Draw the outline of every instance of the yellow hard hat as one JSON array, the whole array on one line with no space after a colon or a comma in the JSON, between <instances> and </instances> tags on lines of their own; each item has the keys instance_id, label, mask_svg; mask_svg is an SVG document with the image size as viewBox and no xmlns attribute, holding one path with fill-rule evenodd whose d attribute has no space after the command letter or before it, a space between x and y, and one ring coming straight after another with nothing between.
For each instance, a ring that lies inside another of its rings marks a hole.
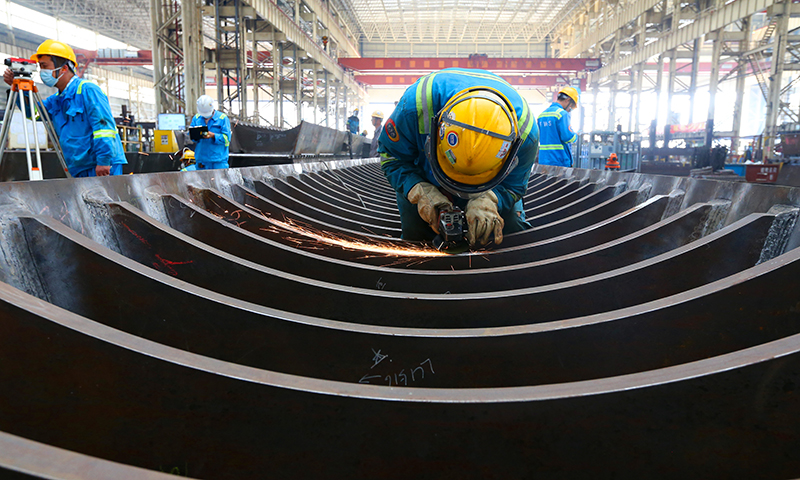
<instances>
[{"instance_id":1,"label":"yellow hard hat","mask_svg":"<svg viewBox=\"0 0 800 480\"><path fill-rule=\"evenodd\" d=\"M577 107L579 100L579 91L574 87L568 86L563 88L557 93L561 94L562 93L566 95L571 98L574 102Z\"/></svg>"},{"instance_id":2,"label":"yellow hard hat","mask_svg":"<svg viewBox=\"0 0 800 480\"><path fill-rule=\"evenodd\" d=\"M42 55L57 56L71 61L75 64L77 64L77 58L72 48L65 43L52 39L48 39L38 46L36 53L29 58L38 63L38 57Z\"/></svg>"},{"instance_id":3,"label":"yellow hard hat","mask_svg":"<svg viewBox=\"0 0 800 480\"><path fill-rule=\"evenodd\" d=\"M380 111L377 110L372 113L372 117L374 118L378 118L382 120L384 117L383 113Z\"/></svg>"},{"instance_id":4,"label":"yellow hard hat","mask_svg":"<svg viewBox=\"0 0 800 480\"><path fill-rule=\"evenodd\" d=\"M429 156L433 174L442 187L454 195L464 197L491 189L501 182L516 164L516 153L521 143L516 113L507 98L497 90L486 87L473 87L464 90L453 96L435 117Z\"/></svg>"},{"instance_id":5,"label":"yellow hard hat","mask_svg":"<svg viewBox=\"0 0 800 480\"><path fill-rule=\"evenodd\" d=\"M195 160L195 153L193 150L189 150L187 149L184 153L182 158L184 161L191 160Z\"/></svg>"}]
</instances>

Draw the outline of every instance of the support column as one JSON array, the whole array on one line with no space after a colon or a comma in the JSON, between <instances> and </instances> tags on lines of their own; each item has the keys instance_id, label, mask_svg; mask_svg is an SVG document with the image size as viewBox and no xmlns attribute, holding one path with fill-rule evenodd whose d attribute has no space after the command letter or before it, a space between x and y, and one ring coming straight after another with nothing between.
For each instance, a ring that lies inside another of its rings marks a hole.
<instances>
[{"instance_id":1,"label":"support column","mask_svg":"<svg viewBox=\"0 0 800 480\"><path fill-rule=\"evenodd\" d=\"M223 81L222 70L220 60L220 54L222 43L220 17L220 4L222 0L214 0L215 12L215 52L216 74L217 96L217 101L219 105L221 105L224 97L223 88ZM154 61L155 63L155 55L153 55Z\"/></svg>"},{"instance_id":2,"label":"support column","mask_svg":"<svg viewBox=\"0 0 800 480\"><path fill-rule=\"evenodd\" d=\"M343 85L343 92L344 98L342 101L342 108L345 110L342 114L342 118L343 122L342 124L343 130L347 130L347 117L349 117L350 107L347 103L347 86Z\"/></svg>"},{"instance_id":3,"label":"support column","mask_svg":"<svg viewBox=\"0 0 800 480\"><path fill-rule=\"evenodd\" d=\"M330 96L330 86L328 82L328 73L326 69L324 72L325 96L325 110L326 114L325 117L325 126L330 128L330 121L329 123L330 113L330 107L331 103Z\"/></svg>"},{"instance_id":4,"label":"support column","mask_svg":"<svg viewBox=\"0 0 800 480\"><path fill-rule=\"evenodd\" d=\"M673 121L672 114L673 113L672 106L672 102L674 94L674 87L676 74L677 54L677 49L673 49L669 52L670 60L670 66L668 79L668 83L667 122L668 124Z\"/></svg>"},{"instance_id":5,"label":"support column","mask_svg":"<svg viewBox=\"0 0 800 480\"><path fill-rule=\"evenodd\" d=\"M294 49L295 77L295 90L296 112L296 125L300 125L302 118L302 106L303 102L302 95L302 71L301 60L298 55L298 49L295 44Z\"/></svg>"},{"instance_id":6,"label":"support column","mask_svg":"<svg viewBox=\"0 0 800 480\"><path fill-rule=\"evenodd\" d=\"M689 94L689 103L690 107L689 114L688 123L693 123L694 107L694 103L697 87L697 81L699 66L699 55L702 44L699 38L694 40L693 44L692 61Z\"/></svg>"},{"instance_id":7,"label":"support column","mask_svg":"<svg viewBox=\"0 0 800 480\"><path fill-rule=\"evenodd\" d=\"M281 109L280 104L282 101L282 95L280 87L281 74L280 70L280 66L282 63L281 49L278 42L275 41L276 35L275 27L272 27L273 37L272 59L273 65L273 81L272 86L274 114L274 126L278 128L283 128L280 111Z\"/></svg>"},{"instance_id":8,"label":"support column","mask_svg":"<svg viewBox=\"0 0 800 480\"><path fill-rule=\"evenodd\" d=\"M641 104L642 100L641 96L643 85L643 78L645 65L645 61L637 65L637 71L635 89L635 111L634 122L633 127L631 131L635 133L639 133Z\"/></svg>"},{"instance_id":9,"label":"support column","mask_svg":"<svg viewBox=\"0 0 800 480\"><path fill-rule=\"evenodd\" d=\"M633 131L633 120L634 100L635 96L634 92L635 84L635 80L636 64L629 69L629 81L628 85L629 105L627 131Z\"/></svg>"},{"instance_id":10,"label":"support column","mask_svg":"<svg viewBox=\"0 0 800 480\"><path fill-rule=\"evenodd\" d=\"M236 75L238 92L238 99L240 103L239 118L245 119L248 118L247 106L248 104L247 85L246 76L248 60L247 57L248 52L247 45L247 31L243 15L243 9L242 0L234 0L236 7L236 35L237 40L236 44L239 50L237 54L237 70Z\"/></svg>"},{"instance_id":11,"label":"support column","mask_svg":"<svg viewBox=\"0 0 800 480\"><path fill-rule=\"evenodd\" d=\"M312 92L313 98L312 96L313 119L314 124L317 124L318 96L319 87L318 86L318 77L317 66L316 62L313 66L313 72L312 79L313 85Z\"/></svg>"},{"instance_id":12,"label":"support column","mask_svg":"<svg viewBox=\"0 0 800 480\"><path fill-rule=\"evenodd\" d=\"M254 104L253 117L254 123L261 125L259 109L259 89L258 76L260 64L260 59L258 49L258 42L256 36L256 32L258 24L258 20L252 19L252 35L251 39L252 49L252 66L250 70L250 75L252 80L253 98Z\"/></svg>"},{"instance_id":13,"label":"support column","mask_svg":"<svg viewBox=\"0 0 800 480\"><path fill-rule=\"evenodd\" d=\"M185 113L189 118L196 113L196 104L197 98L205 93L205 83L202 59L203 46L201 6L197 0L183 0L181 9L183 34L182 39L182 44L184 59L184 78L185 82L184 99L186 103Z\"/></svg>"},{"instance_id":14,"label":"support column","mask_svg":"<svg viewBox=\"0 0 800 480\"><path fill-rule=\"evenodd\" d=\"M340 88L338 80L335 83L335 89L334 108L335 116L334 121L335 123L334 128L338 130L340 129L340 119L339 96L339 90Z\"/></svg>"},{"instance_id":15,"label":"support column","mask_svg":"<svg viewBox=\"0 0 800 480\"><path fill-rule=\"evenodd\" d=\"M594 83L594 97L592 107L592 114L593 130L595 131L599 130L597 123L597 108L600 91L599 82Z\"/></svg>"},{"instance_id":16,"label":"support column","mask_svg":"<svg viewBox=\"0 0 800 480\"><path fill-rule=\"evenodd\" d=\"M732 128L733 132L731 143L731 152L737 152L739 148L742 115L747 67L749 63L746 59L740 57L738 61L738 67L736 82L736 98L733 113L733 124ZM744 52L750 50L750 39L752 32L751 17L742 18L742 30L745 38L739 42L738 52Z\"/></svg>"},{"instance_id":17,"label":"support column","mask_svg":"<svg viewBox=\"0 0 800 480\"><path fill-rule=\"evenodd\" d=\"M615 106L617 86L617 80L618 74L614 73L611 77L611 81L609 85L609 96L607 130L612 131L615 129Z\"/></svg>"},{"instance_id":18,"label":"support column","mask_svg":"<svg viewBox=\"0 0 800 480\"><path fill-rule=\"evenodd\" d=\"M658 130L658 118L661 108L661 90L663 90L664 76L664 53L658 56L658 63L656 63L658 70L656 70L656 113L655 118L656 126L656 130ZM653 144L652 147L656 147Z\"/></svg>"},{"instance_id":19,"label":"support column","mask_svg":"<svg viewBox=\"0 0 800 480\"><path fill-rule=\"evenodd\" d=\"M712 52L709 88L709 102L708 115L706 125L706 146L712 146L713 137L715 108L715 100L718 87L720 64L720 54L721 56L723 30L721 29L710 34L714 37Z\"/></svg>"},{"instance_id":20,"label":"support column","mask_svg":"<svg viewBox=\"0 0 800 480\"><path fill-rule=\"evenodd\" d=\"M766 121L763 139L763 151L764 161L772 158L779 115L781 108L781 99L782 77L784 69L788 31L788 25L790 16L787 12L777 9L791 8L792 4L777 4L773 6L774 14L778 17L773 45L772 65L770 71L770 85L766 116Z\"/></svg>"}]
</instances>

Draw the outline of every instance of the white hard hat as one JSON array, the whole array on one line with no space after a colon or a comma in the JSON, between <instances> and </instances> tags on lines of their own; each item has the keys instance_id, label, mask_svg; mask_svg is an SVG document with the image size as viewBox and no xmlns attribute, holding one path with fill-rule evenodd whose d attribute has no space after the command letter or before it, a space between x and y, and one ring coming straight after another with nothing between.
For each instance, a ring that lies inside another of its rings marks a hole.
<instances>
[{"instance_id":1,"label":"white hard hat","mask_svg":"<svg viewBox=\"0 0 800 480\"><path fill-rule=\"evenodd\" d=\"M210 96L206 95L201 95L197 100L197 110L200 115L206 118L211 117L215 108L215 102Z\"/></svg>"}]
</instances>

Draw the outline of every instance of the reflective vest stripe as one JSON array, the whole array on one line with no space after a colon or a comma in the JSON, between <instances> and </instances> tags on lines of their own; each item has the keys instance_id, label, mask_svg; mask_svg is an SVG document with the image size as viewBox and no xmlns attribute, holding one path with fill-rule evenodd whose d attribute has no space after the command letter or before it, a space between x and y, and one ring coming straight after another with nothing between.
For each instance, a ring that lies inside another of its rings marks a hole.
<instances>
[{"instance_id":1,"label":"reflective vest stripe","mask_svg":"<svg viewBox=\"0 0 800 480\"><path fill-rule=\"evenodd\" d=\"M551 117L559 119L561 118L561 113L559 112L550 112L544 111L546 112L541 113L539 117L540 118L547 117Z\"/></svg>"},{"instance_id":2,"label":"reflective vest stripe","mask_svg":"<svg viewBox=\"0 0 800 480\"><path fill-rule=\"evenodd\" d=\"M392 161L396 161L396 158L392 157L385 153L381 153L380 156L381 156L381 160L380 165L382 166Z\"/></svg>"},{"instance_id":3,"label":"reflective vest stripe","mask_svg":"<svg viewBox=\"0 0 800 480\"><path fill-rule=\"evenodd\" d=\"M93 132L93 138L111 138L116 136L117 135L117 131L113 129L102 129Z\"/></svg>"},{"instance_id":4,"label":"reflective vest stripe","mask_svg":"<svg viewBox=\"0 0 800 480\"><path fill-rule=\"evenodd\" d=\"M539 146L539 150L561 150L563 149L563 145L559 144L555 145L546 145L540 144Z\"/></svg>"},{"instance_id":5,"label":"reflective vest stripe","mask_svg":"<svg viewBox=\"0 0 800 480\"><path fill-rule=\"evenodd\" d=\"M419 134L429 134L431 129L430 124L434 114L433 109L432 95L433 79L437 73L433 73L423 77L416 90L416 100L418 119Z\"/></svg>"},{"instance_id":6,"label":"reflective vest stripe","mask_svg":"<svg viewBox=\"0 0 800 480\"><path fill-rule=\"evenodd\" d=\"M523 142L526 140L532 128L534 121L533 115L531 113L526 103L523 103L523 109L520 127L520 134Z\"/></svg>"}]
</instances>

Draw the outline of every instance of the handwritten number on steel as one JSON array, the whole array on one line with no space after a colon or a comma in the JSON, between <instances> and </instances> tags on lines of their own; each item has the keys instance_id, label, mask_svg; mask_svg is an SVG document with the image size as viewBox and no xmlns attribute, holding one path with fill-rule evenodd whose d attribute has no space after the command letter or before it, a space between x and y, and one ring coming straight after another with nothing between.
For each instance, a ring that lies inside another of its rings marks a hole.
<instances>
[{"instance_id":1,"label":"handwritten number on steel","mask_svg":"<svg viewBox=\"0 0 800 480\"><path fill-rule=\"evenodd\" d=\"M422 365L426 362L428 362L431 370L432 375L433 374L435 374L434 369L433 371L432 363L430 359L431 358L429 358L419 364Z\"/></svg>"}]
</instances>

